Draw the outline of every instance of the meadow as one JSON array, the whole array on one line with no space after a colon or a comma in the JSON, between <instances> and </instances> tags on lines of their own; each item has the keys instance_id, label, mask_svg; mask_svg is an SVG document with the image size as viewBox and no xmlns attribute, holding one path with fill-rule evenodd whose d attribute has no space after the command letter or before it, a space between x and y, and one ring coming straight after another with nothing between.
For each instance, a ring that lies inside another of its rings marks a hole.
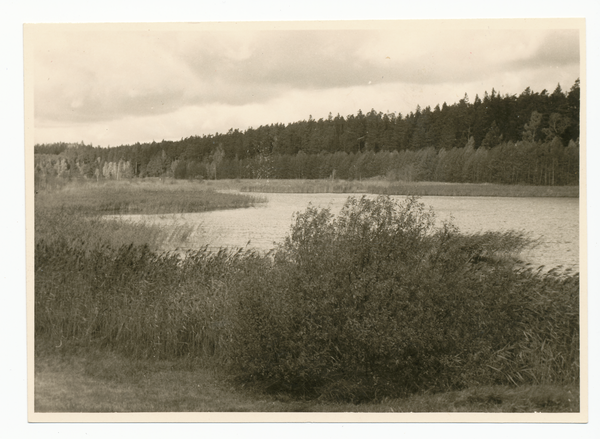
<instances>
[{"instance_id":1,"label":"meadow","mask_svg":"<svg viewBox=\"0 0 600 439\"><path fill-rule=\"evenodd\" d=\"M158 181L141 183L75 184L38 190L35 202L35 318L36 411L439 411L578 412L579 408L579 274L518 265L513 256L532 242L519 232L464 234L451 224L434 227L434 214L414 197L398 203L383 195L375 199L351 197L338 217L323 209L310 208L298 214L286 240L269 254L240 249L194 250L184 255L158 251L165 239L185 240L186 229L167 237L160 228L100 217L120 212L165 213L239 207L264 201L241 194L214 192L215 184L188 182L169 184Z\"/></svg>"}]
</instances>

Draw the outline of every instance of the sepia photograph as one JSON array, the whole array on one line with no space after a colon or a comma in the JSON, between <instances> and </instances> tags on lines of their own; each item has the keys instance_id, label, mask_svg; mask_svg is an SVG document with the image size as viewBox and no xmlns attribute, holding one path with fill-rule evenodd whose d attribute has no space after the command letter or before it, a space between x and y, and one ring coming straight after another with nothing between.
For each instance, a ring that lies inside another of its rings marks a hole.
<instances>
[{"instance_id":1,"label":"sepia photograph","mask_svg":"<svg viewBox=\"0 0 600 439\"><path fill-rule=\"evenodd\" d=\"M28 402L30 422L505 422L584 423L588 421L586 203L586 21L582 18L534 19L420 20L24 24L24 52L28 286L27 296Z\"/></svg>"}]
</instances>

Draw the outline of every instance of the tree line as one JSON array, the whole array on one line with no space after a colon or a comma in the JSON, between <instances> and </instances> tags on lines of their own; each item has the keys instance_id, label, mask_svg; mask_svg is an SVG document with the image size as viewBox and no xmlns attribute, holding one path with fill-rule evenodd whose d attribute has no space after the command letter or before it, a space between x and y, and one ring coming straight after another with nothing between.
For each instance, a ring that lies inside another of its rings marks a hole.
<instances>
[{"instance_id":1,"label":"tree line","mask_svg":"<svg viewBox=\"0 0 600 439\"><path fill-rule=\"evenodd\" d=\"M119 178L170 176L176 178L325 178L358 179L380 176L409 181L483 182L513 184L566 185L579 183L579 164L580 83L578 79L567 93L558 85L553 92L533 93L529 87L519 95L502 95L493 90L481 99L478 95L471 103L467 95L456 104L419 108L406 115L371 111L365 114L359 110L357 114L316 120L312 118L287 124L271 124L243 131L231 129L224 134L193 136L177 141L166 141L101 148L90 145L61 143L35 145L35 165L37 174L66 177L105 178Z\"/></svg>"}]
</instances>

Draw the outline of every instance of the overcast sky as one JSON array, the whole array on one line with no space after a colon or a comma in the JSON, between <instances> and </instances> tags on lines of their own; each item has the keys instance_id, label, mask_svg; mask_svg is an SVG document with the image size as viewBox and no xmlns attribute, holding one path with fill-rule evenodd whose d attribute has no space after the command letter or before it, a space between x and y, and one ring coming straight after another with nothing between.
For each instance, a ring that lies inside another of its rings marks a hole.
<instances>
[{"instance_id":1,"label":"overcast sky","mask_svg":"<svg viewBox=\"0 0 600 439\"><path fill-rule=\"evenodd\" d=\"M471 100L494 88L500 93L519 94L528 86L537 92L547 89L551 93L559 82L566 92L580 75L579 31L571 29L534 29L529 21L492 22L477 29L466 29L464 25L424 25L399 21L366 28L352 25L289 29L290 25L209 27L200 25L111 27L95 25L63 27L40 26L25 29L32 37L35 143L83 142L103 146L165 140L227 131L231 128L245 129L273 123L287 123L309 118L326 118L329 113L347 115L372 110L406 114L417 107L456 103L466 92Z\"/></svg>"}]
</instances>

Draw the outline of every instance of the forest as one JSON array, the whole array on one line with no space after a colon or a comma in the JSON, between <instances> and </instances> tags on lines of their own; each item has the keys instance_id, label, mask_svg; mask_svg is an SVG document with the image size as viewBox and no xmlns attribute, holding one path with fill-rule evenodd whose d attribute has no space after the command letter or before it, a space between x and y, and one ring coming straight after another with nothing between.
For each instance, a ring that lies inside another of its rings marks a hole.
<instances>
[{"instance_id":1,"label":"forest","mask_svg":"<svg viewBox=\"0 0 600 439\"><path fill-rule=\"evenodd\" d=\"M34 146L36 179L52 177L99 179L117 179L137 177L172 177L178 179L343 179L350 180L383 177L393 180L544 185L579 185L580 83L579 78L566 93L559 84L551 94L546 89L536 93L528 87L519 95L503 95L493 90L471 101L466 93L460 102L416 109L408 114L378 112L374 110L344 116L331 114L326 118L302 120L286 124L272 124L244 130L231 129L227 132L184 138L178 141L166 140L104 148L84 143L66 143L38 144Z\"/></svg>"}]
</instances>

